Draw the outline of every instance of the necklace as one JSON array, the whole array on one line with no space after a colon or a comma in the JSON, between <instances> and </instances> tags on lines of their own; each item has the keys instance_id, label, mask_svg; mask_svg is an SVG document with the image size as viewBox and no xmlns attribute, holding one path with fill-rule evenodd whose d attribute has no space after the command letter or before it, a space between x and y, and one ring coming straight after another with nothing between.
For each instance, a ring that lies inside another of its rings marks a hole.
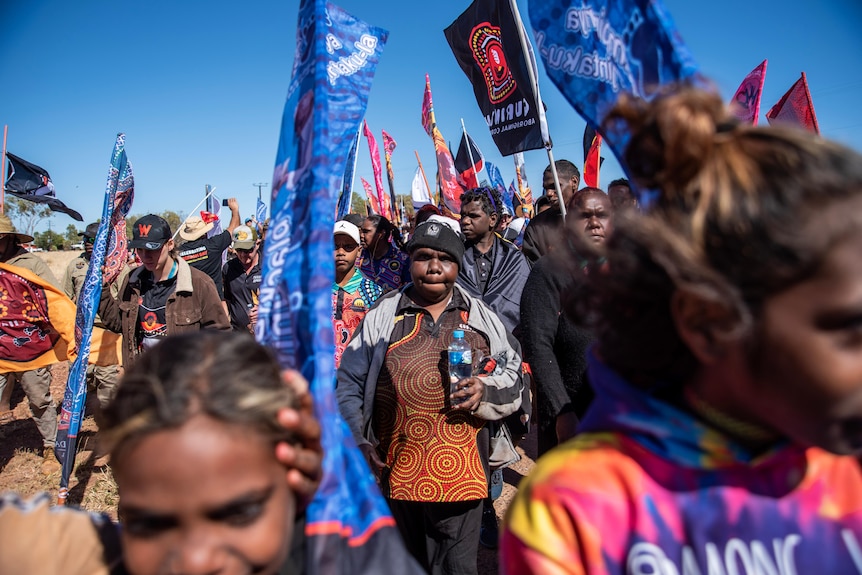
<instances>
[{"instance_id":1,"label":"necklace","mask_svg":"<svg viewBox=\"0 0 862 575\"><path fill-rule=\"evenodd\" d=\"M739 419L719 410L710 405L698 396L690 388L686 387L684 393L687 402L694 412L707 422L721 430L741 439L760 443L775 440L777 434L765 428Z\"/></svg>"}]
</instances>

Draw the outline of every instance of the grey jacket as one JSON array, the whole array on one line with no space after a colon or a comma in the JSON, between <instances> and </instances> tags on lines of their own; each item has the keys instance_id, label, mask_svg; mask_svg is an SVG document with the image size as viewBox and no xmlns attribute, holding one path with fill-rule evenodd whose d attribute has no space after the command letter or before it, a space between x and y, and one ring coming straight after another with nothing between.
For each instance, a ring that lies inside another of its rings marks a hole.
<instances>
[{"instance_id":1,"label":"grey jacket","mask_svg":"<svg viewBox=\"0 0 862 575\"><path fill-rule=\"evenodd\" d=\"M394 328L394 318L402 293L405 288L390 292L381 298L367 313L344 352L338 369L336 394L341 412L359 445L365 444L378 445L371 426L377 382L390 342L390 337ZM492 374L482 378L485 388L484 396L473 415L489 421L499 420L516 411L521 403L518 373L522 359L508 341L505 328L496 315L480 300L472 296L456 284L454 287L469 306L468 325L488 338L491 353L498 361L497 369Z\"/></svg>"},{"instance_id":2,"label":"grey jacket","mask_svg":"<svg viewBox=\"0 0 862 575\"><path fill-rule=\"evenodd\" d=\"M399 290L394 290L379 299L367 313L344 351L338 371L338 380L335 392L341 412L358 445L369 444L376 446L378 442L370 428L378 379L389 347L389 340L395 325L395 315L401 295L409 285ZM489 421L499 420L516 411L521 406L518 371L521 367L521 357L510 344L506 336L506 329L495 313L483 303L456 284L453 289L457 290L470 308L467 324L487 337L491 353L497 360L497 368L493 374L482 378L485 388L485 394L473 415Z\"/></svg>"}]
</instances>

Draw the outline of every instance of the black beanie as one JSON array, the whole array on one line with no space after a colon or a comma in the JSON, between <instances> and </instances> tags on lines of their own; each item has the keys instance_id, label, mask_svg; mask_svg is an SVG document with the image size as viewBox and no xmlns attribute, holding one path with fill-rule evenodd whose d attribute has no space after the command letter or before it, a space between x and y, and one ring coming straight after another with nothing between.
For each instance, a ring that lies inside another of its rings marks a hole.
<instances>
[{"instance_id":1,"label":"black beanie","mask_svg":"<svg viewBox=\"0 0 862 575\"><path fill-rule=\"evenodd\" d=\"M433 221L426 221L419 225L415 230L407 245L407 251L411 254L418 248L429 248L441 251L448 254L454 258L458 264L460 269L462 264L462 260L465 250L464 244L457 234L448 226L439 222Z\"/></svg>"}]
</instances>

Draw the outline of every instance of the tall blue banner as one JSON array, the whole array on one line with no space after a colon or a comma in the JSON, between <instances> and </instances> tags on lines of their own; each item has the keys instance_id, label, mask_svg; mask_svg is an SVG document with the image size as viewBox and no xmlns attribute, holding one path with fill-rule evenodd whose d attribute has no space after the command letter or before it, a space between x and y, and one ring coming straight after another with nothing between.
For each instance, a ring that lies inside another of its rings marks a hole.
<instances>
[{"instance_id":1,"label":"tall blue banner","mask_svg":"<svg viewBox=\"0 0 862 575\"><path fill-rule=\"evenodd\" d=\"M511 192L507 188L505 184L500 171L498 167L490 161L486 161L485 164L490 184L500 192L503 203L509 211L510 215L514 216L514 206Z\"/></svg>"},{"instance_id":2,"label":"tall blue banner","mask_svg":"<svg viewBox=\"0 0 862 575\"><path fill-rule=\"evenodd\" d=\"M92 331L102 292L102 270L109 255L113 257L120 255L125 263L125 218L132 205L134 194L134 177L124 149L125 135L121 133L117 135L112 155L107 181L102 214L89 265L77 304L75 331L78 354L70 368L58 425L55 451L62 465L58 503L64 504L68 495L69 479L75 463L76 441L83 416L86 396L86 373L90 352ZM118 229L122 229L123 239L114 237Z\"/></svg>"},{"instance_id":3,"label":"tall blue banner","mask_svg":"<svg viewBox=\"0 0 862 575\"><path fill-rule=\"evenodd\" d=\"M340 219L349 213L352 200L352 189L357 159L357 150L358 150L361 131L358 129L351 143L347 157L345 170L342 182L341 194L339 198L336 213L336 220Z\"/></svg>"},{"instance_id":4,"label":"tall blue banner","mask_svg":"<svg viewBox=\"0 0 862 575\"><path fill-rule=\"evenodd\" d=\"M625 169L623 154L628 136L622 127L612 126L602 129L601 123L620 95L626 93L648 100L655 96L662 85L696 76L698 68L660 0L618 0L614 2L603 0L529 0L529 13L538 52L549 77L569 102L586 121L600 132Z\"/></svg>"},{"instance_id":5,"label":"tall blue banner","mask_svg":"<svg viewBox=\"0 0 862 575\"><path fill-rule=\"evenodd\" d=\"M335 376L331 297L331 287L334 280L333 231L335 209L351 141L364 114L373 75L388 33L365 23L324 0L304 0L300 3L295 62L285 106L273 180L270 223L265 250L256 337L275 352L283 367L298 369L310 381L316 414L321 423L324 453L322 482L307 511L306 573L418 573L418 567L407 553L386 504L339 411L334 391Z\"/></svg>"}]
</instances>

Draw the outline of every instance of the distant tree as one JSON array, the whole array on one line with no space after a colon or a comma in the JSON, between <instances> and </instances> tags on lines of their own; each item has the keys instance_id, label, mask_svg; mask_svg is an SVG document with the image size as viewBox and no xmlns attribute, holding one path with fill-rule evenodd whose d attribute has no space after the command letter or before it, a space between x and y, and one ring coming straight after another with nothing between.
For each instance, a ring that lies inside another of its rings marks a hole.
<instances>
[{"instance_id":1,"label":"distant tree","mask_svg":"<svg viewBox=\"0 0 862 575\"><path fill-rule=\"evenodd\" d=\"M49 230L44 232L38 232L34 234L34 245L47 251L55 251L69 248L70 243L64 236Z\"/></svg>"},{"instance_id":2,"label":"distant tree","mask_svg":"<svg viewBox=\"0 0 862 575\"><path fill-rule=\"evenodd\" d=\"M361 196L358 193L354 192L351 198L351 212L363 215L367 214L367 201Z\"/></svg>"},{"instance_id":3,"label":"distant tree","mask_svg":"<svg viewBox=\"0 0 862 575\"><path fill-rule=\"evenodd\" d=\"M65 238L70 243L78 243L81 237L78 235L79 231L74 224L69 224L66 229Z\"/></svg>"},{"instance_id":4,"label":"distant tree","mask_svg":"<svg viewBox=\"0 0 862 575\"><path fill-rule=\"evenodd\" d=\"M16 225L16 229L28 235L34 236L34 231L41 221L51 217L52 213L48 207L44 205L20 199L13 196L6 196L5 201L5 213Z\"/></svg>"},{"instance_id":5,"label":"distant tree","mask_svg":"<svg viewBox=\"0 0 862 575\"><path fill-rule=\"evenodd\" d=\"M403 202L404 211L407 218L409 220L413 218L415 214L411 195L396 195L396 199L398 200L399 208L400 210Z\"/></svg>"}]
</instances>

